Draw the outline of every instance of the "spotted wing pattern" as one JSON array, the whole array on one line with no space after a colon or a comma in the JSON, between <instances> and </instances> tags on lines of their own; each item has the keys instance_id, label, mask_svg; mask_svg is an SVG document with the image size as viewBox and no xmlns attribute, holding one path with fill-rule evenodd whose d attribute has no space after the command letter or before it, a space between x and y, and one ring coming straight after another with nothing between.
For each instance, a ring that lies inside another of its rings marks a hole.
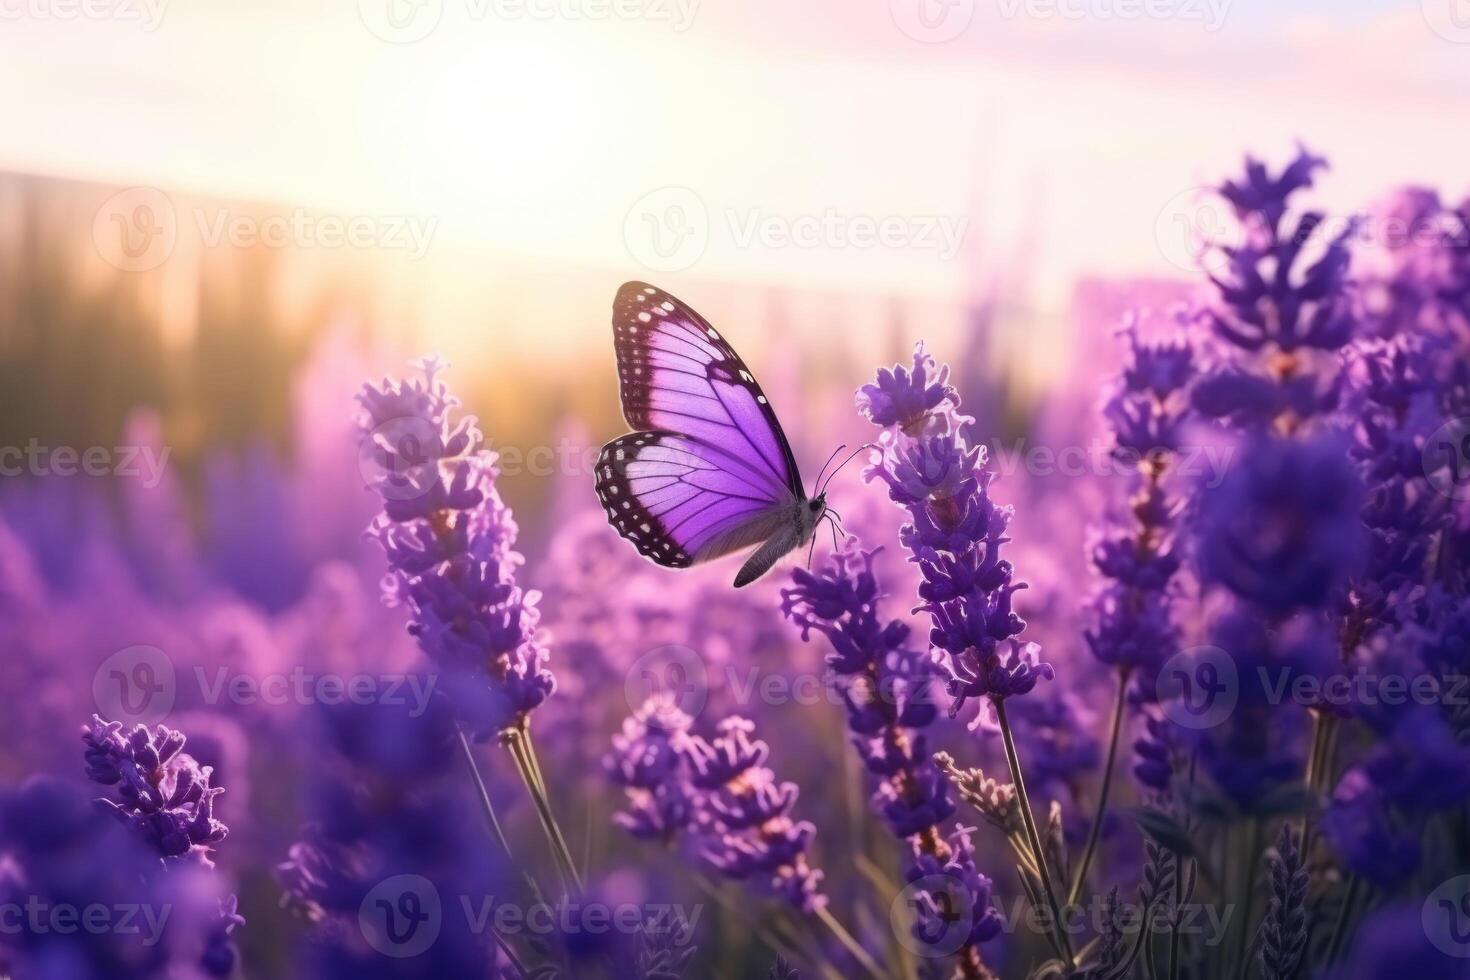
<instances>
[{"instance_id":1,"label":"spotted wing pattern","mask_svg":"<svg viewBox=\"0 0 1470 980\"><path fill-rule=\"evenodd\" d=\"M768 400L739 356L701 316L668 293L636 281L621 288L614 303L613 322L624 417L636 430L605 445L598 461L596 489L612 525L647 557L668 567L683 567L766 540L782 528L805 496L795 459Z\"/></svg>"}]
</instances>

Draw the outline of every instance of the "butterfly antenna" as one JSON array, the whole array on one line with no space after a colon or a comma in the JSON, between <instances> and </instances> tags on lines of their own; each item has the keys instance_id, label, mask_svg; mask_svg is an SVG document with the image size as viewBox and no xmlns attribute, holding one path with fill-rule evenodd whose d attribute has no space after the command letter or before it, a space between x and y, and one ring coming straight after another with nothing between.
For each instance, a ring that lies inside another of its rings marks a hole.
<instances>
[{"instance_id":1,"label":"butterfly antenna","mask_svg":"<svg viewBox=\"0 0 1470 980\"><path fill-rule=\"evenodd\" d=\"M835 457L844 449L846 448L846 444L841 444L832 453L819 472L813 486L817 486L821 484L822 476Z\"/></svg>"},{"instance_id":2,"label":"butterfly antenna","mask_svg":"<svg viewBox=\"0 0 1470 980\"><path fill-rule=\"evenodd\" d=\"M878 448L875 444L867 443L859 447L828 475L826 483L821 485L819 492L825 492L826 487L839 472L862 452L865 450Z\"/></svg>"}]
</instances>

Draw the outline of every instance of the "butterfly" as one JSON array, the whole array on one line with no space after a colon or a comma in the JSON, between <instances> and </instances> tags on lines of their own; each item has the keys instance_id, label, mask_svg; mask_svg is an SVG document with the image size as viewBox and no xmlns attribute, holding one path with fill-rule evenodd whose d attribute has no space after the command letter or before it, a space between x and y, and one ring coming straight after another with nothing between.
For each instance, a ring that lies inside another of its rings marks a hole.
<instances>
[{"instance_id":1,"label":"butterfly","mask_svg":"<svg viewBox=\"0 0 1470 980\"><path fill-rule=\"evenodd\" d=\"M733 580L737 589L755 581L791 550L813 541L816 529L825 518L833 521L834 540L839 516L827 506L824 484L813 498L807 496L792 449L765 394L736 351L701 315L673 296L644 282L625 282L613 303L612 323L623 414L632 431L609 442L600 450L594 487L611 525L646 557L665 567L684 568L758 544Z\"/></svg>"}]
</instances>

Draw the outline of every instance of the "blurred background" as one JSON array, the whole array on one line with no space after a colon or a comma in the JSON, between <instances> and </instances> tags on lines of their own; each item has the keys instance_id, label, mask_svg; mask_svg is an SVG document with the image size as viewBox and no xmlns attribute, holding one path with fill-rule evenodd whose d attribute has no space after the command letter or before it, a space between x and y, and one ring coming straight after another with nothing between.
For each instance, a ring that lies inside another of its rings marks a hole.
<instances>
[{"instance_id":1,"label":"blurred background","mask_svg":"<svg viewBox=\"0 0 1470 980\"><path fill-rule=\"evenodd\" d=\"M547 588L566 703L594 683L568 625L589 614L555 590L610 538L593 499L588 452L625 429L617 403L608 312L619 283L642 278L679 295L728 335L770 394L809 477L839 440L862 440L851 392L922 339L955 369L966 407L994 445L1080 442L1094 435L1098 381L1119 362L1113 338L1129 308L1164 310L1198 290L1206 246L1230 239L1231 217L1209 193L1251 151L1280 166L1303 144L1332 160L1311 199L1339 221L1409 183L1464 197L1470 130L1470 9L1463 0L608 0L88 0L0 0L0 447L107 448L108 472L60 480L29 472L0 476L0 642L11 660L0 676L0 777L78 769L75 727L92 712L92 673L116 651L141 643L164 649L175 667L230 664L260 675L290 665L389 670L414 662L401 613L376 603L383 558L361 535L378 503L364 487L354 396L366 379L405 375L409 360L437 351L452 365L445 377L502 455L501 491L517 515L530 584ZM294 719L260 706L211 714L181 689L172 717L229 791L220 806L241 839L223 856L252 926L241 941L250 975L286 976L288 920L273 871L305 815ZM1094 491L1066 476L1031 471L996 494L1030 501L1017 523L1017 563L1037 579L1079 560ZM765 593L763 621L726 595L723 565L677 599L707 619L638 635L694 644L700 630L761 652L762 664L819 667L820 651L798 645ZM1061 661L1078 654L1076 596L1042 587L1026 596L1034 635ZM597 785L596 759L626 705L554 723L576 730L561 751ZM608 803L574 829L591 853L638 856L605 826ZM871 491L852 505L872 528L897 522ZM504 802L512 828L534 836L533 818L513 793ZM782 776L823 775L824 761L785 756ZM836 499L860 497L855 465ZM793 713L774 733L809 731ZM641 603L665 584L642 578ZM824 722L840 747L840 716Z\"/></svg>"},{"instance_id":2,"label":"blurred background","mask_svg":"<svg viewBox=\"0 0 1470 980\"><path fill-rule=\"evenodd\" d=\"M154 407L184 473L209 449L264 441L286 462L299 452L289 428L292 382L327 337L381 365L434 349L454 364L456 382L503 444L543 444L559 418L577 417L597 441L617 430L607 312L621 280L647 278L684 297L729 331L770 388L798 377L787 400L852 388L874 358L900 355L918 334L961 354L1014 412L1108 343L1110 297L1145 284L1162 295L1195 271L1191 243L1226 219L1197 195L1250 150L1281 162L1300 140L1333 159L1318 201L1345 214L1401 182L1457 189L1470 142L1464 119L1470 27L1458 0L1159 0L905 0L790 4L715 0L375 0L307 5L166 0L6 0L0 43L0 191L0 341L5 373L0 435L93 444L115 439L132 407Z\"/></svg>"}]
</instances>

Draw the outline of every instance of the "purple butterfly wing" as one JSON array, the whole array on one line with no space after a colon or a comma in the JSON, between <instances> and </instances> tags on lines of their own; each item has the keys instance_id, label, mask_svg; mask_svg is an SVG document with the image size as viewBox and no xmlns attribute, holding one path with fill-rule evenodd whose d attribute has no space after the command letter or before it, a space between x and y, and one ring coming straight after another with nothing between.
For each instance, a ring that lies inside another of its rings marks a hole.
<instances>
[{"instance_id":1,"label":"purple butterfly wing","mask_svg":"<svg viewBox=\"0 0 1470 980\"><path fill-rule=\"evenodd\" d=\"M738 355L702 317L674 297L645 283L632 282L622 286L614 303L613 324L624 415L637 430L605 445L599 460L595 486L611 523L648 558L671 567L684 567L767 539L789 520L794 503L805 495L793 454L767 399Z\"/></svg>"}]
</instances>

